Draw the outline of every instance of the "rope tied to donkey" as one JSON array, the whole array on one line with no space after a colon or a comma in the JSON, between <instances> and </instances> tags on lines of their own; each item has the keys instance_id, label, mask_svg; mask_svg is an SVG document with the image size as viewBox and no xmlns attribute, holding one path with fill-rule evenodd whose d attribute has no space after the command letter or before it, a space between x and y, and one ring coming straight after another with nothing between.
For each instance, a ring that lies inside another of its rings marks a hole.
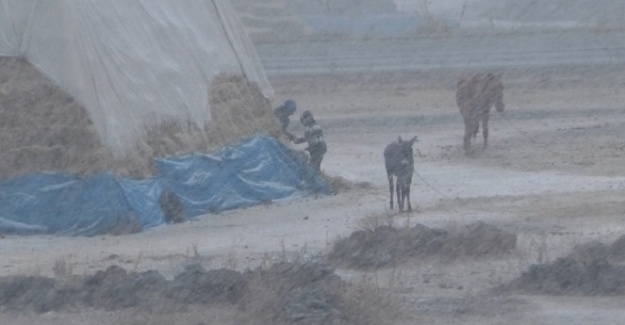
<instances>
[{"instance_id":1,"label":"rope tied to donkey","mask_svg":"<svg viewBox=\"0 0 625 325\"><path fill-rule=\"evenodd\" d=\"M414 174L429 188L437 193L443 197L447 199L450 199L450 197L446 195L441 191L437 188L432 185L423 177L415 170L414 169Z\"/></svg>"},{"instance_id":2,"label":"rope tied to donkey","mask_svg":"<svg viewBox=\"0 0 625 325\"><path fill-rule=\"evenodd\" d=\"M516 130L522 135L527 138L530 142L534 144L538 147L546 151L551 153L552 155L560 157L569 158L565 154L555 151L549 148L547 145L536 140L515 124L509 117L504 114L504 112L501 112L502 117ZM577 164L581 162L574 159L573 162Z\"/></svg>"},{"instance_id":3,"label":"rope tied to donkey","mask_svg":"<svg viewBox=\"0 0 625 325\"><path fill-rule=\"evenodd\" d=\"M515 124L505 113L506 112L501 112L501 116L516 130L522 135L527 138L530 142L543 149L555 155L559 156L563 155L547 147L547 145L536 140Z\"/></svg>"}]
</instances>

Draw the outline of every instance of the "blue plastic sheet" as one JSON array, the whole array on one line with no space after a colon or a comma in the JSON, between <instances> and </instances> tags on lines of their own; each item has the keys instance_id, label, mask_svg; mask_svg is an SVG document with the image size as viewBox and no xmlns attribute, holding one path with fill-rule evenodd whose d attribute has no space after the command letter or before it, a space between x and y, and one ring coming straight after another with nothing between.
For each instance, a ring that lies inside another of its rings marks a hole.
<instances>
[{"instance_id":1,"label":"blue plastic sheet","mask_svg":"<svg viewBox=\"0 0 625 325\"><path fill-rule=\"evenodd\" d=\"M250 206L265 202L302 196L311 193L331 194L331 189L318 174L301 161L294 151L272 138L257 136L238 145L224 148L215 156L197 154L156 160L159 174L149 179L117 178L107 172L83 178L67 174L36 173L0 182L0 232L22 234L97 235L109 232L133 215L144 230L165 223L164 214L160 207L159 198L163 191L168 190L176 194L184 205L188 217L193 218L210 213Z\"/></svg>"}]
</instances>

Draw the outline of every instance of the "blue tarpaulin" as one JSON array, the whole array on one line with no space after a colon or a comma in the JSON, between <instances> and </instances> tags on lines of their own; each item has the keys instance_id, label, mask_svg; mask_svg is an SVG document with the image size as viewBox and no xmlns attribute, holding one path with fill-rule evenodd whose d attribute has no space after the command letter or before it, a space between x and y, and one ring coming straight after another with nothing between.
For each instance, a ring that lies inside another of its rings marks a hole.
<instances>
[{"instance_id":1,"label":"blue tarpaulin","mask_svg":"<svg viewBox=\"0 0 625 325\"><path fill-rule=\"evenodd\" d=\"M158 199L165 189L175 193L183 204L188 218L194 218L204 214L250 206L265 202L301 196L311 193L331 194L331 190L320 175L307 166L294 151L272 138L259 136L247 140L237 145L224 148L216 156L197 154L155 160L159 172L154 177L147 179L118 178L109 173L102 173L83 178L74 175L55 173L35 173L0 182L0 231L5 233L26 234L95 235L107 233L133 215L144 230L165 223L165 218Z\"/></svg>"}]
</instances>

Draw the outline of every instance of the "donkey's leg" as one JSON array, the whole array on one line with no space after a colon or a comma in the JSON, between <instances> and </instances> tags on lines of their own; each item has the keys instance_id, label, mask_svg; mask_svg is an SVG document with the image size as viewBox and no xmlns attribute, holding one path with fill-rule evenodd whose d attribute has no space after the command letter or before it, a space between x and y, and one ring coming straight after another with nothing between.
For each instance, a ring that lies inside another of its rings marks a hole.
<instances>
[{"instance_id":1,"label":"donkey's leg","mask_svg":"<svg viewBox=\"0 0 625 325\"><path fill-rule=\"evenodd\" d=\"M399 210L402 211L404 210L404 201L403 190L403 186L399 178L398 178L396 182L397 202L398 202Z\"/></svg>"},{"instance_id":2,"label":"donkey's leg","mask_svg":"<svg viewBox=\"0 0 625 325\"><path fill-rule=\"evenodd\" d=\"M479 123L479 120L473 119L465 119L465 130L464 143L464 147L465 153L469 153L471 145L471 138L475 136L477 129L479 126L478 121Z\"/></svg>"},{"instance_id":3,"label":"donkey's leg","mask_svg":"<svg viewBox=\"0 0 625 325\"><path fill-rule=\"evenodd\" d=\"M483 131L484 145L483 143L484 148L486 148L488 144L488 140L489 130L488 126L489 120L489 114L485 114L483 118L482 119L482 125Z\"/></svg>"},{"instance_id":4,"label":"donkey's leg","mask_svg":"<svg viewBox=\"0 0 625 325\"><path fill-rule=\"evenodd\" d=\"M470 119L465 117L464 119L465 127L465 131L463 147L465 151L465 153L469 151L471 139L474 128L473 129L471 121Z\"/></svg>"},{"instance_id":5,"label":"donkey's leg","mask_svg":"<svg viewBox=\"0 0 625 325\"><path fill-rule=\"evenodd\" d=\"M407 205L407 209L408 211L412 211L412 209L410 199L410 182L408 182L404 187L404 193Z\"/></svg>"},{"instance_id":6,"label":"donkey's leg","mask_svg":"<svg viewBox=\"0 0 625 325\"><path fill-rule=\"evenodd\" d=\"M393 176L389 174L387 177L388 177L389 186L390 194L390 208L392 211L393 207L393 194L394 190L393 181Z\"/></svg>"},{"instance_id":7,"label":"donkey's leg","mask_svg":"<svg viewBox=\"0 0 625 325\"><path fill-rule=\"evenodd\" d=\"M473 124L473 128L474 128L472 137L474 142L476 138L478 133L479 133L479 120L478 122Z\"/></svg>"}]
</instances>

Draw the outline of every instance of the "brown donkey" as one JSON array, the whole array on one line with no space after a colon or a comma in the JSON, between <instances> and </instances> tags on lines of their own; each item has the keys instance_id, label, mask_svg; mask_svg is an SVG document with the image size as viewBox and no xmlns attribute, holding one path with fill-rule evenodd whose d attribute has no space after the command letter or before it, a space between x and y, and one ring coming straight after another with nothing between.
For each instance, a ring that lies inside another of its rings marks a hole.
<instances>
[{"instance_id":1,"label":"brown donkey","mask_svg":"<svg viewBox=\"0 0 625 325\"><path fill-rule=\"evenodd\" d=\"M480 120L482 122L483 136L485 149L488 143L488 124L491 106L494 104L498 112L503 112L505 106L503 100L503 92L504 88L501 82L501 74L483 73L477 73L467 78L461 79L457 84L456 101L464 120L465 127L464 142L463 146L466 154L469 152L471 145L471 138L475 139L479 129Z\"/></svg>"}]
</instances>

